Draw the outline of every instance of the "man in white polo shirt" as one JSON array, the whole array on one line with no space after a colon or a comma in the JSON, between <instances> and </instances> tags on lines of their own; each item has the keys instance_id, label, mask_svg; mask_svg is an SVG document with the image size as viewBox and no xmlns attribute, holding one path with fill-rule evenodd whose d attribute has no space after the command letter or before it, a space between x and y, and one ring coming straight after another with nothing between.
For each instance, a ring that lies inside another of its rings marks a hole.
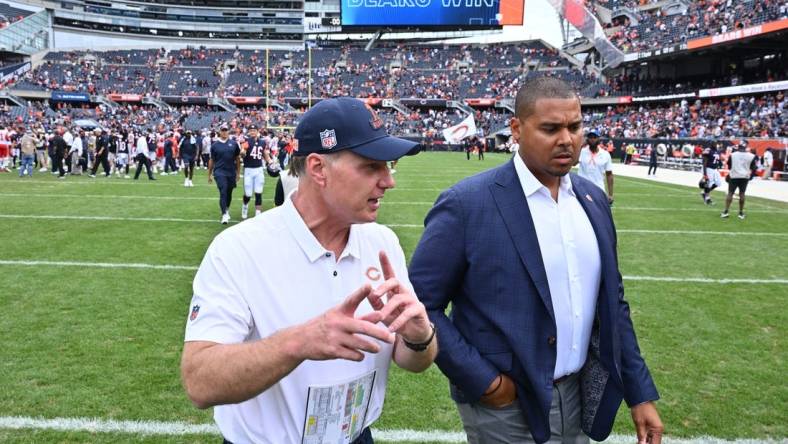
<instances>
[{"instance_id":1,"label":"man in white polo shirt","mask_svg":"<svg viewBox=\"0 0 788 444\"><path fill-rule=\"evenodd\" d=\"M383 405L390 360L406 370L421 372L430 366L438 349L434 330L408 279L404 254L393 231L374 222L385 191L395 185L386 163L414 151L416 144L387 135L380 119L357 99L339 98L321 101L303 116L295 132L300 145L291 166L298 169L299 187L283 205L220 233L210 246L195 277L181 369L188 395L199 408L215 406L214 417L226 442L282 444L308 442L373 443L369 426L380 416Z\"/></svg>"},{"instance_id":2,"label":"man in white polo shirt","mask_svg":"<svg viewBox=\"0 0 788 444\"><path fill-rule=\"evenodd\" d=\"M607 192L608 201L612 206L613 200L613 183L612 160L610 154L605 150L599 148L599 141L598 134L591 130L586 136L587 146L582 148L578 161L578 174L587 179L603 190Z\"/></svg>"}]
</instances>

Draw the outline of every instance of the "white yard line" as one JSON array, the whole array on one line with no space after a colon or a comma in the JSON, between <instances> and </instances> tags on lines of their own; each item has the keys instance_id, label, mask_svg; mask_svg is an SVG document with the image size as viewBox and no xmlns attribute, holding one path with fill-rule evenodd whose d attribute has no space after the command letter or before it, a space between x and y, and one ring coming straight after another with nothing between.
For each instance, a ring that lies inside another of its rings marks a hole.
<instances>
[{"instance_id":1,"label":"white yard line","mask_svg":"<svg viewBox=\"0 0 788 444\"><path fill-rule=\"evenodd\" d=\"M616 229L617 233L622 234L648 234L671 235L708 235L731 236L755 236L778 237L784 237L788 236L788 232L747 232L725 231L684 230L658 230L636 229ZM423 224L386 224L386 226L393 228L423 228Z\"/></svg>"},{"instance_id":2,"label":"white yard line","mask_svg":"<svg viewBox=\"0 0 788 444\"><path fill-rule=\"evenodd\" d=\"M0 219L34 219L57 220L88 220L101 221L166 222L189 223L205 223L216 224L219 222L214 219L198 219L176 218L150 217L132 217L98 216L54 215L31 215L9 214L0 214ZM788 232L784 233L776 232L747 232L725 231L683 230L657 230L635 229L618 229L616 232L626 234L650 234L679 235L708 235L731 236L760 236L783 237L788 236ZM419 229L423 228L423 224L384 224L392 228L404 228ZM231 221L230 224L239 223L236 221Z\"/></svg>"},{"instance_id":3,"label":"white yard line","mask_svg":"<svg viewBox=\"0 0 788 444\"><path fill-rule=\"evenodd\" d=\"M756 279L744 278L746 279L732 278L716 279L697 277L680 277L658 276L630 276L624 275L622 279L629 281L647 281L668 282L691 283L735 284L736 283L759 284L788 284L788 279Z\"/></svg>"},{"instance_id":4,"label":"white yard line","mask_svg":"<svg viewBox=\"0 0 788 444\"><path fill-rule=\"evenodd\" d=\"M160 264L130 263L114 263L92 262L56 261L22 260L6 260L0 259L0 265L31 266L79 267L86 268L112 268L135 269L175 270L182 270L195 271L199 268L196 266L182 265Z\"/></svg>"},{"instance_id":5,"label":"white yard line","mask_svg":"<svg viewBox=\"0 0 788 444\"><path fill-rule=\"evenodd\" d=\"M93 179L68 176L63 180L53 180L49 181L32 179L21 179L17 182L2 182L13 184L41 184L57 186L64 185L111 185L134 186L133 184L138 184L145 183L149 185L177 187L185 188L182 182L166 182L162 180L151 181L143 176L138 180L129 179L123 180L107 179L102 177ZM216 188L215 184L204 183L201 179L200 183L195 183L194 187L211 187Z\"/></svg>"},{"instance_id":6,"label":"white yard line","mask_svg":"<svg viewBox=\"0 0 788 444\"><path fill-rule=\"evenodd\" d=\"M654 234L673 235L677 234L682 235L708 235L731 236L757 236L780 237L788 236L788 232L747 232L725 231L714 231L692 230L657 230L635 229L616 229L617 233L634 234Z\"/></svg>"},{"instance_id":7,"label":"white yard line","mask_svg":"<svg viewBox=\"0 0 788 444\"><path fill-rule=\"evenodd\" d=\"M114 433L141 435L175 436L192 435L219 435L219 429L213 424L196 424L181 422L114 420L95 418L57 418L49 419L15 416L0 416L0 429L13 430L50 430L67 432ZM396 429L384 430L372 429L374 441L385 442L419 442L462 443L466 442L466 435L459 431L430 430L424 431L405 429ZM771 444L786 443L786 439L737 439L729 440L707 436L692 438L673 438L667 436L662 439L667 444ZM611 435L606 442L616 444L627 444L637 440L634 435Z\"/></svg>"},{"instance_id":8,"label":"white yard line","mask_svg":"<svg viewBox=\"0 0 788 444\"><path fill-rule=\"evenodd\" d=\"M0 214L0 218L11 219L38 219L61 220L84 220L107 221L138 221L161 222L177 222L200 223L208 223L219 224L219 219L196 219L174 218L140 217L126 217L104 216L85 216L63 215L28 215L6 214ZM237 222L231 221L232 224Z\"/></svg>"},{"instance_id":9,"label":"white yard line","mask_svg":"<svg viewBox=\"0 0 788 444\"><path fill-rule=\"evenodd\" d=\"M19 266L44 266L67 267L98 268L154 269L159 270L181 270L196 271L198 267L193 265L163 264L129 263L81 262L69 261L25 260L0 259L0 265ZM699 277L644 276L625 276L622 277L628 281L651 281L668 282L691 283L707 283L720 284L739 283L762 284L788 284L788 279L778 279L728 278L718 279Z\"/></svg>"},{"instance_id":10,"label":"white yard line","mask_svg":"<svg viewBox=\"0 0 788 444\"><path fill-rule=\"evenodd\" d=\"M180 196L164 196L142 195L137 195L83 194L68 194L52 193L48 194L34 193L0 193L0 198L7 197L17 197L28 198L32 197L41 198L51 198L55 199L64 198L86 198L125 199L158 200L204 200L217 201L218 197L202 197Z\"/></svg>"},{"instance_id":11,"label":"white yard line","mask_svg":"<svg viewBox=\"0 0 788 444\"><path fill-rule=\"evenodd\" d=\"M709 206L705 206L699 201L699 208L676 208L654 207L631 207L614 205L612 208L613 211L659 211L668 213L680 211L683 212L705 212L711 215L716 215L724 209L724 205ZM745 213L757 213L780 214L788 214L788 210L779 209L771 210L759 210L745 209ZM738 206L734 207L731 207L731 212L735 217L735 214L738 210Z\"/></svg>"}]
</instances>

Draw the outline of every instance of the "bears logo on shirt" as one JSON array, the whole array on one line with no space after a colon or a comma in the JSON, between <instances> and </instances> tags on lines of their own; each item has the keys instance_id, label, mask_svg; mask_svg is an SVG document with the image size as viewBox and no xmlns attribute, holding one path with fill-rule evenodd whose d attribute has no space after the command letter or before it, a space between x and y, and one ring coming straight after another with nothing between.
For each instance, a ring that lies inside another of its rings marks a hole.
<instances>
[{"instance_id":1,"label":"bears logo on shirt","mask_svg":"<svg viewBox=\"0 0 788 444\"><path fill-rule=\"evenodd\" d=\"M376 281L380 279L381 277L381 273L379 269L371 266L366 271L366 277L372 281Z\"/></svg>"}]
</instances>

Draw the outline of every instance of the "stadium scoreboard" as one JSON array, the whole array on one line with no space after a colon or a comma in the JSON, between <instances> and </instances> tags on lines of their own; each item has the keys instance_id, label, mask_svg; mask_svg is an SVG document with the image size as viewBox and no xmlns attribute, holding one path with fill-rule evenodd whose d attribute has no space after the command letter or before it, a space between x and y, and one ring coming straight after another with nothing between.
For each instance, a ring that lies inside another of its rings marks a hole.
<instances>
[{"instance_id":1,"label":"stadium scoreboard","mask_svg":"<svg viewBox=\"0 0 788 444\"><path fill-rule=\"evenodd\" d=\"M396 27L445 28L451 27L464 28L497 28L504 25L522 25L524 7L523 0L340 0L341 27Z\"/></svg>"}]
</instances>

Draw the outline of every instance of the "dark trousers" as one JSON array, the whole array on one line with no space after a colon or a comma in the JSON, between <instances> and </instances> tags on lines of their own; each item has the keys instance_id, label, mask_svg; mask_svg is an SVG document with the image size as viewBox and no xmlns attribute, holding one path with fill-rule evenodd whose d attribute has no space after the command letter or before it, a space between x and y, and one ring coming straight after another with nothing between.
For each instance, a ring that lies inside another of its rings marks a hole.
<instances>
[{"instance_id":1,"label":"dark trousers","mask_svg":"<svg viewBox=\"0 0 788 444\"><path fill-rule=\"evenodd\" d=\"M143 164L144 165L149 179L153 179L153 175L151 169L151 162L149 158L143 154L138 154L135 158L137 163L137 167L134 179L138 179L142 169Z\"/></svg>"},{"instance_id":2,"label":"dark trousers","mask_svg":"<svg viewBox=\"0 0 788 444\"><path fill-rule=\"evenodd\" d=\"M235 176L214 176L214 179L219 190L220 197L219 202L220 209L222 214L227 213L232 201L232 192L236 185L236 181Z\"/></svg>"},{"instance_id":3,"label":"dark trousers","mask_svg":"<svg viewBox=\"0 0 788 444\"><path fill-rule=\"evenodd\" d=\"M97 171L100 163L104 171L106 176L110 175L110 169L109 165L108 156L106 152L96 158L94 161L93 166L91 173L93 175L95 175Z\"/></svg>"},{"instance_id":4,"label":"dark trousers","mask_svg":"<svg viewBox=\"0 0 788 444\"><path fill-rule=\"evenodd\" d=\"M200 158L202 162L202 167L207 167L210 158L210 154L209 154L205 153L207 154L202 154L201 153Z\"/></svg>"},{"instance_id":5,"label":"dark trousers","mask_svg":"<svg viewBox=\"0 0 788 444\"><path fill-rule=\"evenodd\" d=\"M655 174L657 169L657 163L655 162L649 164L649 169L647 175L653 174L652 173L652 169L654 174Z\"/></svg>"},{"instance_id":6,"label":"dark trousers","mask_svg":"<svg viewBox=\"0 0 788 444\"><path fill-rule=\"evenodd\" d=\"M57 153L52 157L52 170L53 172L58 171L59 175L61 177L65 175L65 171L63 165L63 156Z\"/></svg>"},{"instance_id":7,"label":"dark trousers","mask_svg":"<svg viewBox=\"0 0 788 444\"><path fill-rule=\"evenodd\" d=\"M167 152L165 152L165 167L164 171L167 173L171 171L173 172L177 172L177 168L176 163L171 151Z\"/></svg>"}]
</instances>

